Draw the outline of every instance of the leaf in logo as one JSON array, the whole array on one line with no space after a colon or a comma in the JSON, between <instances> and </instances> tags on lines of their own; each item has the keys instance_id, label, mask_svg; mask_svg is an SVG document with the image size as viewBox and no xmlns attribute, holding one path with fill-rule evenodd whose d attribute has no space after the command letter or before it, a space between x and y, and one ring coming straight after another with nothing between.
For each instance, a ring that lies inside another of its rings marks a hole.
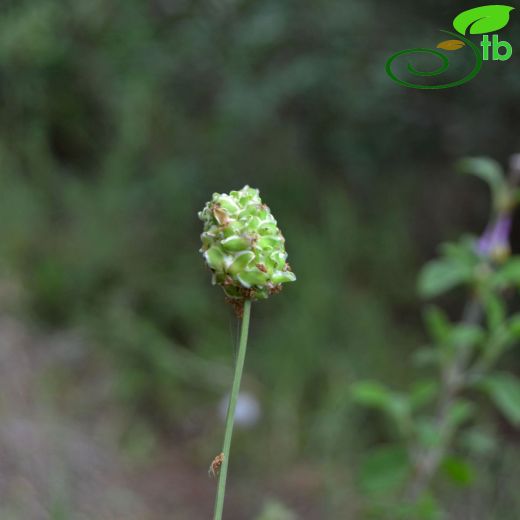
<instances>
[{"instance_id":1,"label":"leaf in logo","mask_svg":"<svg viewBox=\"0 0 520 520\"><path fill-rule=\"evenodd\" d=\"M465 46L465 43L460 40L454 39L450 40L445 40L439 43L438 43L436 47L447 51L455 51Z\"/></svg>"},{"instance_id":2,"label":"leaf in logo","mask_svg":"<svg viewBox=\"0 0 520 520\"><path fill-rule=\"evenodd\" d=\"M461 34L465 35L469 30L469 34L483 34L497 31L506 26L509 21L510 13L515 7L504 5L487 5L464 11L456 16L453 22L454 28Z\"/></svg>"}]
</instances>

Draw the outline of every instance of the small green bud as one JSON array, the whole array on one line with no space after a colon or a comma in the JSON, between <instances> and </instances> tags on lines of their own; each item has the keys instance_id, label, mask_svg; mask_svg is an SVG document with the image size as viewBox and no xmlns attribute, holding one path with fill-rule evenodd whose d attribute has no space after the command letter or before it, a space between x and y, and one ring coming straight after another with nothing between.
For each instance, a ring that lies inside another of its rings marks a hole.
<instances>
[{"instance_id":1,"label":"small green bud","mask_svg":"<svg viewBox=\"0 0 520 520\"><path fill-rule=\"evenodd\" d=\"M224 194L214 193L211 200L198 215L204 224L201 237L202 245L201 252L213 274L212 282L221 285L228 297L236 300L251 299L262 299L280 291L283 283L295 281L296 277L287 262L287 254L285 250L285 240L270 210L261 200L258 190L246 186L240 190Z\"/></svg>"}]
</instances>

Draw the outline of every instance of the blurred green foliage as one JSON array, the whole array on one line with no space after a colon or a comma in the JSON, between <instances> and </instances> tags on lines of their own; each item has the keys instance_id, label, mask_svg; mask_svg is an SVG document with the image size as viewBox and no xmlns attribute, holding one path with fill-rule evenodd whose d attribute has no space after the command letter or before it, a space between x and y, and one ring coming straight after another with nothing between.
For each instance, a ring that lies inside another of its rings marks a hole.
<instances>
[{"instance_id":1,"label":"blurred green foliage","mask_svg":"<svg viewBox=\"0 0 520 520\"><path fill-rule=\"evenodd\" d=\"M511 373L495 370L520 339L519 314L509 309L511 296L520 288L520 258L511 255L510 232L513 211L519 199L520 191L517 186L518 156L513 156L508 178L496 162L485 158L467 159L461 163L462 169L486 181L489 186L492 200L490 222L480 237L466 237L458 242L443 244L439 258L428 262L421 271L418 284L420 293L427 297L434 297L464 286L468 299L459 322L452 322L439 307L431 306L426 309L425 320L432 342L414 359L433 368L426 376L419 375L408 392L396 392L375 381L360 381L353 385L353 398L364 407L380 410L394 425L394 443L381 446L370 452L364 463L360 479L362 486L378 516L432 520L443 517L447 510L435 490L440 476L448 477L448 481L461 487L470 485L476 480L477 472L473 466L472 457L495 451L498 446L494 441L460 447L458 442L469 434L481 436L480 430L489 418L477 415L479 391L488 396L497 409L512 426L520 424L520 379Z\"/></svg>"},{"instance_id":2,"label":"blurred green foliage","mask_svg":"<svg viewBox=\"0 0 520 520\"><path fill-rule=\"evenodd\" d=\"M24 311L41 324L54 328L81 327L100 345L96 354L112 366L119 395L128 410L161 431L185 434L195 409L212 419L215 405L227 388L235 333L219 290L212 288L198 252L201 227L196 215L213 191L237 190L247 183L259 188L283 227L290 262L300 281L270 302L253 307L253 332L245 376L264 404L264 421L251 435L236 438L250 460L267 473L299 458L317 458L339 468L356 463L358 450L386 439L387 425L351 406L350 384L359 375L403 385L413 377L403 358L421 338L414 275L444 235L449 237L467 225L477 230L485 222L487 199L479 187L458 184L446 166L460 156L485 153L503 160L517 145L520 80L515 68L491 63L472 83L439 95L413 92L390 83L383 65L390 52L427 42L463 8L446 1L384 3L372 1L278 1L92 0L5 0L0 7L0 255L3 274L22 283ZM258 445L277 453L275 461L267 462ZM520 33L511 31L507 36L513 46L520 45Z\"/></svg>"}]
</instances>

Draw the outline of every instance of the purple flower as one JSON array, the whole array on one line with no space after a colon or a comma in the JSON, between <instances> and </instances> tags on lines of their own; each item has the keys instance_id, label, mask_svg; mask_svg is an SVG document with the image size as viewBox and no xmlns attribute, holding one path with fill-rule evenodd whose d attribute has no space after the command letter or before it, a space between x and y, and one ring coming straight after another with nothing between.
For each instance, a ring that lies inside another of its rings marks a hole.
<instances>
[{"instance_id":1,"label":"purple flower","mask_svg":"<svg viewBox=\"0 0 520 520\"><path fill-rule=\"evenodd\" d=\"M489 258L490 257L495 259L500 258L505 254L509 254L510 249L509 238L512 220L510 215L501 215L492 223L488 226L478 241L476 248L478 255Z\"/></svg>"}]
</instances>

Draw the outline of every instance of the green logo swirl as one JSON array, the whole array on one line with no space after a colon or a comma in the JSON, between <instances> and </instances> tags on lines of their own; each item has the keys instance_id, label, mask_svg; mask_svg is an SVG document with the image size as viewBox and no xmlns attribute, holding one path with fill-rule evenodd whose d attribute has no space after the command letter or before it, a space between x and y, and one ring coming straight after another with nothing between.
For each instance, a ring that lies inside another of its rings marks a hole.
<instances>
[{"instance_id":1,"label":"green logo swirl","mask_svg":"<svg viewBox=\"0 0 520 520\"><path fill-rule=\"evenodd\" d=\"M433 49L423 48L407 49L396 53L391 56L386 63L386 71L390 78L397 83L403 86L418 89L445 89L461 85L471 80L480 72L483 61L480 50L473 42L461 35L443 30L441 32L454 36L461 40L472 49L475 59L475 63L473 69L465 76L458 80L447 83L436 85L425 85L415 84L398 78L395 74L392 69L393 62L399 57L404 55L421 53L433 55L440 59L441 63L439 67L431 71L419 71L409 62L407 67L409 72L414 76L427 77L439 76L449 68L449 61L446 55Z\"/></svg>"}]
</instances>

